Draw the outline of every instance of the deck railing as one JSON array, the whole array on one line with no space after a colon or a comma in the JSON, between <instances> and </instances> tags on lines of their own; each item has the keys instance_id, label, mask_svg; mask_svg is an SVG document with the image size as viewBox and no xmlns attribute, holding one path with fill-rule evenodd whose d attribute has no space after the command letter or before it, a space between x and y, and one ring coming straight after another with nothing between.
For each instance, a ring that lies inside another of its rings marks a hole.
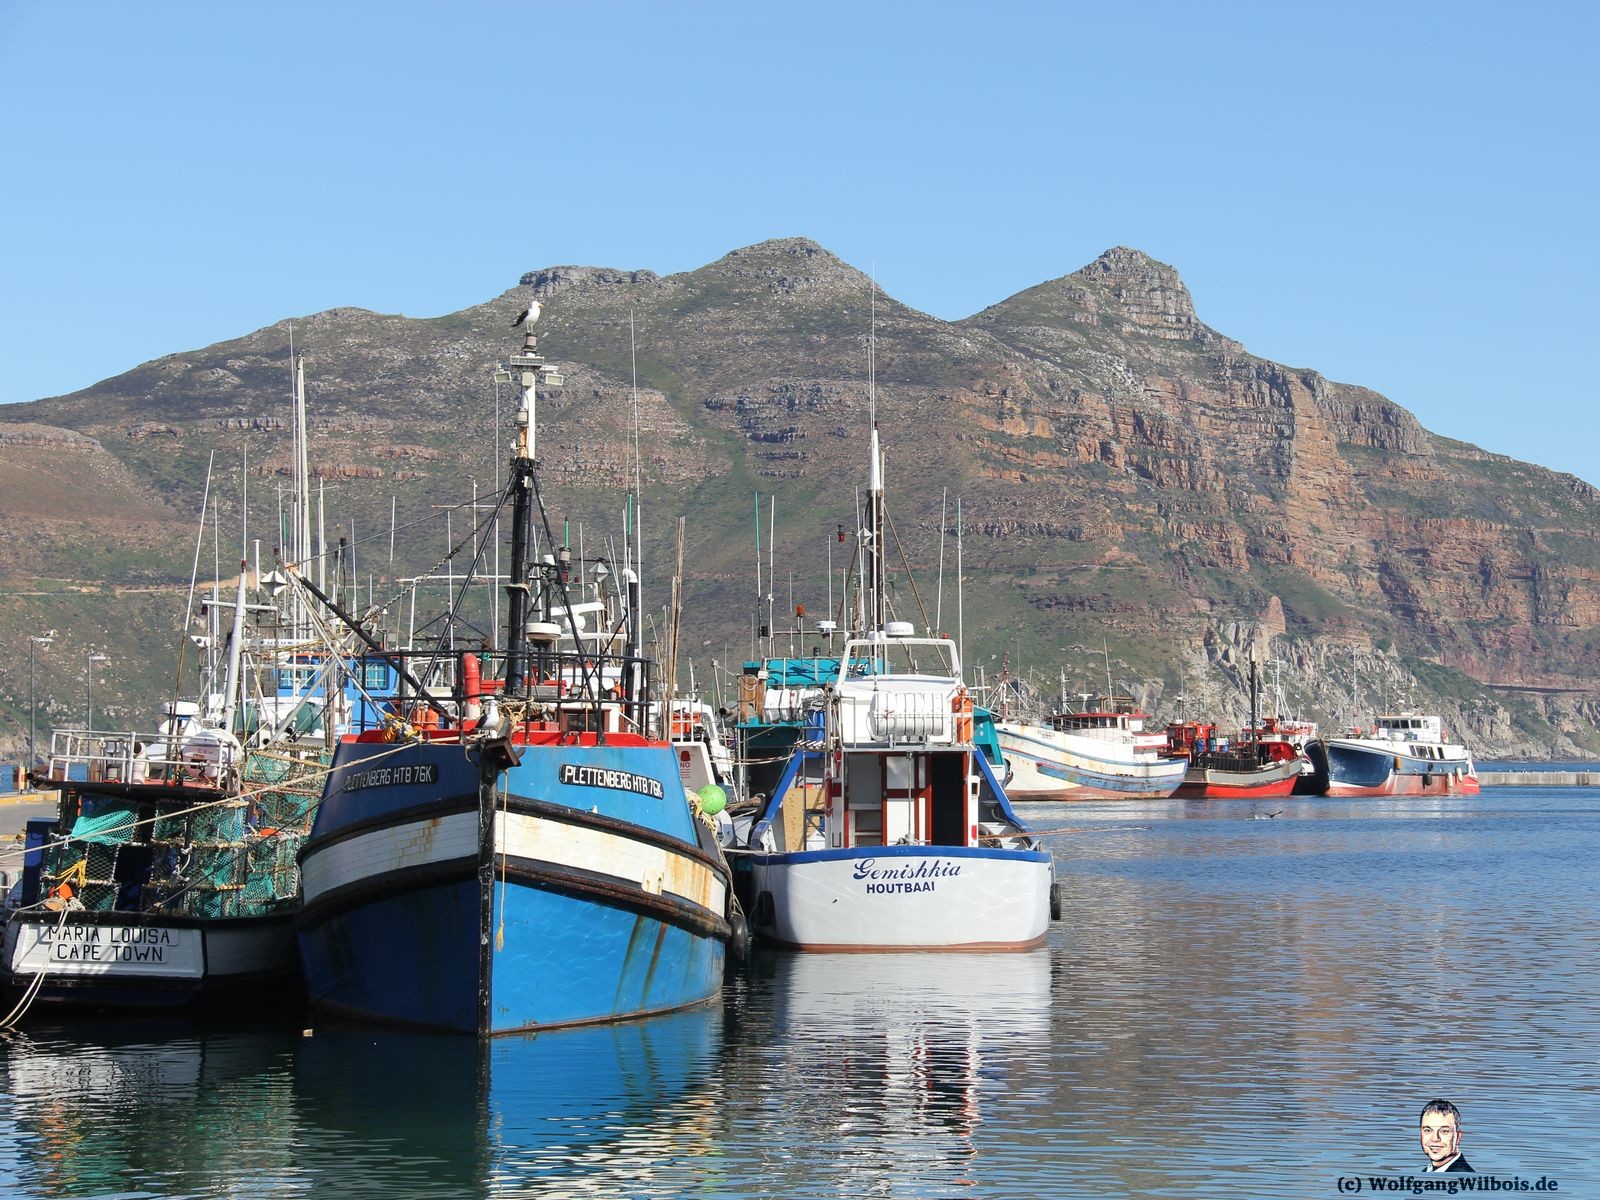
<instances>
[{"instance_id":1,"label":"deck railing","mask_svg":"<svg viewBox=\"0 0 1600 1200\"><path fill-rule=\"evenodd\" d=\"M215 786L226 780L237 765L241 752L232 744L221 741L198 741L178 735L129 731L94 731L78 729L60 729L53 731L48 776L52 782L139 784L164 784L185 783Z\"/></svg>"}]
</instances>

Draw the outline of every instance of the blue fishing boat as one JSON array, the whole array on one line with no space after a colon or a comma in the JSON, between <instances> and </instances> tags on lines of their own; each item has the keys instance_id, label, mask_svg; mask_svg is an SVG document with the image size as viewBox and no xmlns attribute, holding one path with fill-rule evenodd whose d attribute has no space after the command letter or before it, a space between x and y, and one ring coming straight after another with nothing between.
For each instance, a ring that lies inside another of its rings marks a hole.
<instances>
[{"instance_id":1,"label":"blue fishing boat","mask_svg":"<svg viewBox=\"0 0 1600 1200\"><path fill-rule=\"evenodd\" d=\"M742 925L716 838L687 795L673 744L648 732L652 664L640 654L637 580L630 579L626 617L586 627L573 600L568 556L532 554L536 512L549 547L556 545L534 467L534 387L561 379L537 352L534 303L521 353L510 360L523 381L517 446L506 496L513 507L507 636L504 654L461 653L449 695L418 683L408 691L415 703L384 725L340 742L315 824L301 852L303 903L296 925L310 1001L325 1010L365 1020L484 1036L641 1016L702 1003L719 993L728 942L740 942Z\"/></svg>"}]
</instances>

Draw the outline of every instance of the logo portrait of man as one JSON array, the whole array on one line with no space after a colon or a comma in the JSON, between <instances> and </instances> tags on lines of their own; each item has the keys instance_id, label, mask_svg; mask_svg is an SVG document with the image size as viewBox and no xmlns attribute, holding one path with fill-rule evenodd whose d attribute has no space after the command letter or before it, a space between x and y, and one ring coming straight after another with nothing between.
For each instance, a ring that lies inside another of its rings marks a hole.
<instances>
[{"instance_id":1,"label":"logo portrait of man","mask_svg":"<svg viewBox=\"0 0 1600 1200\"><path fill-rule=\"evenodd\" d=\"M1476 1173L1460 1152L1462 1133L1461 1115L1456 1106L1447 1100L1436 1099L1428 1102L1423 1108L1420 1120L1420 1145L1430 1164L1424 1169L1424 1173Z\"/></svg>"}]
</instances>

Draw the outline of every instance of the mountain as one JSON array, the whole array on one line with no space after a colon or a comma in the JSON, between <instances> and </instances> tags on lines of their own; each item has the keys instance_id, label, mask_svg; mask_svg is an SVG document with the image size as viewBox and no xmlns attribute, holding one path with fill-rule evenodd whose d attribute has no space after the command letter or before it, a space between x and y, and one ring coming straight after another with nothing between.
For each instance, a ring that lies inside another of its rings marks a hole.
<instances>
[{"instance_id":1,"label":"mountain","mask_svg":"<svg viewBox=\"0 0 1600 1200\"><path fill-rule=\"evenodd\" d=\"M148 363L76 394L0 409L0 532L0 668L13 731L25 727L27 634L59 625L110 651L121 648L103 630L129 631L139 665L109 697L131 717L149 707L153 680L171 681L174 635L187 588L208 457L217 452L220 535L204 535L203 576L237 567L241 462L248 455L253 527L270 558L275 489L288 478L288 340L307 357L314 460L368 586L439 562L446 546L440 506L492 491L515 397L491 373L518 343L509 325L532 291L544 301L540 350L565 370L565 386L539 398L538 449L554 510L576 512L593 553L616 530L633 470L632 329L653 601L664 597L673 520L688 515L686 646L696 647L700 675L748 656L755 609L753 498L761 493L763 547L776 494L776 606L783 626L791 595L814 615L827 606L827 554L864 474L869 331L876 325L876 398L897 540L919 583L897 597L903 614L965 634L969 659L991 680L1003 665L1044 693L1114 683L1173 716L1180 702L1242 714L1245 659L1276 660L1291 706L1344 725L1406 700L1442 710L1480 751L1572 754L1600 750L1593 680L1600 663L1600 498L1589 484L1427 432L1409 412L1372 391L1262 359L1201 321L1177 271L1125 246L960 321L945 322L878 294L865 276L809 239L763 242L678 276L571 265L528 272L517 287L470 309L426 321L340 308ZM84 672L57 655L47 675L51 696L70 696ZM959 616L954 581L955 500L961 500L965 585Z\"/></svg>"}]
</instances>

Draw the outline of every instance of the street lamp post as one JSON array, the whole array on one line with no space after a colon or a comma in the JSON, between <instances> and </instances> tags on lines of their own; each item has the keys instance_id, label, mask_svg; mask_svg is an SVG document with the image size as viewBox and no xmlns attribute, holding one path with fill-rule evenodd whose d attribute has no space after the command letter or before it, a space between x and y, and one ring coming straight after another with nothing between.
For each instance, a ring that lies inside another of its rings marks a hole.
<instances>
[{"instance_id":1,"label":"street lamp post","mask_svg":"<svg viewBox=\"0 0 1600 1200\"><path fill-rule=\"evenodd\" d=\"M110 661L108 657L98 654L92 653L86 656L86 731L92 732L92 672L94 663L105 663Z\"/></svg>"},{"instance_id":2,"label":"street lamp post","mask_svg":"<svg viewBox=\"0 0 1600 1200\"><path fill-rule=\"evenodd\" d=\"M35 698L36 678L36 658L38 647L52 644L56 631L52 629L45 634L32 636L30 642L29 708L30 712L27 771L32 772L36 762L36 702Z\"/></svg>"}]
</instances>

